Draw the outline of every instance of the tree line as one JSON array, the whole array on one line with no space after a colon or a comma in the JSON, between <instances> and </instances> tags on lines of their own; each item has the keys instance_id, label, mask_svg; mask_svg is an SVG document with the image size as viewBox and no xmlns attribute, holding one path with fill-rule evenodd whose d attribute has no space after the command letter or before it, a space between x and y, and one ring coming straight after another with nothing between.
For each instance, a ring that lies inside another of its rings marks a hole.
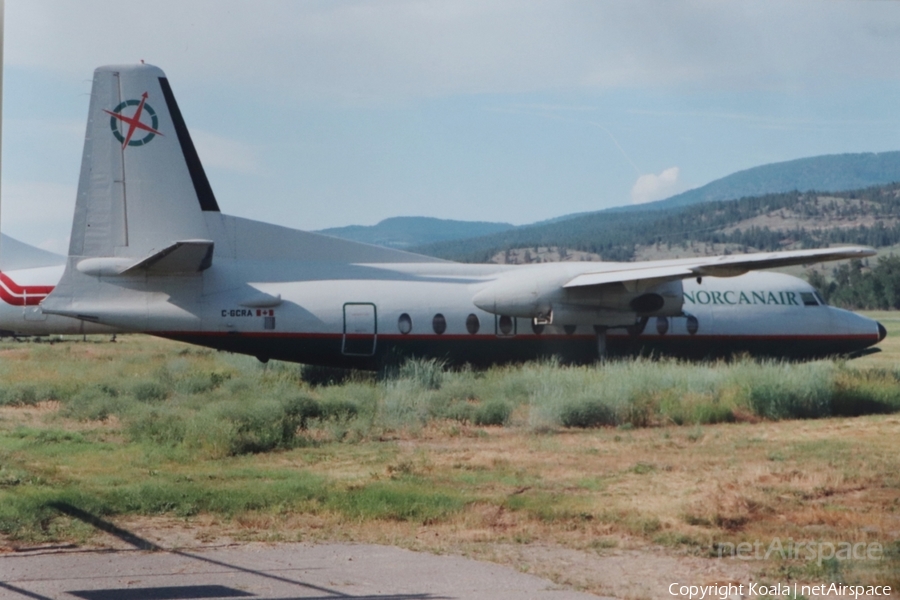
<instances>
[{"instance_id":1,"label":"tree line","mask_svg":"<svg viewBox=\"0 0 900 600\"><path fill-rule=\"evenodd\" d=\"M833 272L833 279L829 281L823 274L817 271L811 271L808 276L809 283L817 288L826 300L831 304L850 309L878 309L883 310L900 309L900 256L892 255L880 258L874 267L868 268L863 261L856 260L837 266Z\"/></svg>"}]
</instances>

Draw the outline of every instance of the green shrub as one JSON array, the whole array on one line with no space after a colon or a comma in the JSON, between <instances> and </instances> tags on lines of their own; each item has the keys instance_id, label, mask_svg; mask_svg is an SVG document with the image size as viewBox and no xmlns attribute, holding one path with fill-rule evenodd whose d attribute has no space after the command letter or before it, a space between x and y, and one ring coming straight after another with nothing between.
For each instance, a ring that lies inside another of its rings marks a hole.
<instances>
[{"instance_id":1,"label":"green shrub","mask_svg":"<svg viewBox=\"0 0 900 600\"><path fill-rule=\"evenodd\" d=\"M298 429L304 420L303 410L292 413L282 403L272 400L261 400L250 403L235 403L220 409L220 417L230 422L233 428L230 443L230 454L235 455L264 452L279 448L287 448L292 446Z\"/></svg>"},{"instance_id":2,"label":"green shrub","mask_svg":"<svg viewBox=\"0 0 900 600\"><path fill-rule=\"evenodd\" d=\"M475 424L481 426L494 426L507 424L510 418L512 411L511 405L502 400L491 400L476 407L472 419Z\"/></svg>"},{"instance_id":3,"label":"green shrub","mask_svg":"<svg viewBox=\"0 0 900 600\"><path fill-rule=\"evenodd\" d=\"M830 415L836 369L834 363L826 361L810 363L790 363L774 361L754 361L747 359L724 367L721 387L737 389L736 402L760 417L771 419L798 418L819 418Z\"/></svg>"},{"instance_id":4,"label":"green shrub","mask_svg":"<svg viewBox=\"0 0 900 600\"><path fill-rule=\"evenodd\" d=\"M55 386L49 385L39 385L27 383L21 383L19 384L13 384L0 387L0 406L8 405L13 406L34 405L40 402L50 400L62 400L68 395Z\"/></svg>"},{"instance_id":5,"label":"green shrub","mask_svg":"<svg viewBox=\"0 0 900 600\"><path fill-rule=\"evenodd\" d=\"M464 423L474 422L477 408L475 404L470 403L466 401L452 401L449 404L443 401L439 405L435 402L437 406L433 406L428 410L433 417L454 420Z\"/></svg>"},{"instance_id":6,"label":"green shrub","mask_svg":"<svg viewBox=\"0 0 900 600\"><path fill-rule=\"evenodd\" d=\"M409 359L400 365L397 375L398 379L409 380L419 387L426 390L436 390L440 388L444 380L446 363L444 361L436 359Z\"/></svg>"},{"instance_id":7,"label":"green shrub","mask_svg":"<svg viewBox=\"0 0 900 600\"><path fill-rule=\"evenodd\" d=\"M164 400L168 397L169 391L165 385L159 381L153 380L146 380L132 384L131 393L137 400L144 402L152 402Z\"/></svg>"},{"instance_id":8,"label":"green shrub","mask_svg":"<svg viewBox=\"0 0 900 600\"><path fill-rule=\"evenodd\" d=\"M600 400L594 399L582 398L562 405L558 416L560 425L567 427L587 428L616 425L618 421L614 410Z\"/></svg>"},{"instance_id":9,"label":"green shrub","mask_svg":"<svg viewBox=\"0 0 900 600\"><path fill-rule=\"evenodd\" d=\"M310 419L321 418L324 413L322 405L315 399L305 395L296 395L287 399L282 402L283 415L285 427L291 427L295 430L299 428L305 429Z\"/></svg>"},{"instance_id":10,"label":"green shrub","mask_svg":"<svg viewBox=\"0 0 900 600\"><path fill-rule=\"evenodd\" d=\"M178 377L175 383L175 389L182 393L191 394L198 394L205 393L218 388L226 381L232 378L232 373L225 371L213 371L204 373L193 373Z\"/></svg>"},{"instance_id":11,"label":"green shrub","mask_svg":"<svg viewBox=\"0 0 900 600\"><path fill-rule=\"evenodd\" d=\"M378 407L377 421L379 425L390 430L400 430L406 428L417 429L428 421L432 392L421 387L417 381L408 378L384 382L380 387L381 397Z\"/></svg>"},{"instance_id":12,"label":"green shrub","mask_svg":"<svg viewBox=\"0 0 900 600\"><path fill-rule=\"evenodd\" d=\"M348 421L356 417L359 413L359 409L357 405L351 401L347 400L335 400L327 402L320 403L320 413L319 418L324 420L343 421Z\"/></svg>"},{"instance_id":13,"label":"green shrub","mask_svg":"<svg viewBox=\"0 0 900 600\"><path fill-rule=\"evenodd\" d=\"M837 377L832 405L832 414L842 416L857 416L867 414L882 414L900 411L900 380L896 372L892 372L881 369L874 369L863 371L843 369Z\"/></svg>"},{"instance_id":14,"label":"green shrub","mask_svg":"<svg viewBox=\"0 0 900 600\"><path fill-rule=\"evenodd\" d=\"M713 399L708 401L688 404L682 407L678 414L672 417L672 421L678 425L697 424L711 424L733 422L736 420L733 408Z\"/></svg>"},{"instance_id":15,"label":"green shrub","mask_svg":"<svg viewBox=\"0 0 900 600\"><path fill-rule=\"evenodd\" d=\"M138 406L130 413L126 428L128 434L133 440L150 442L162 446L171 447L183 443L189 420L183 412L168 406L152 406L148 407Z\"/></svg>"},{"instance_id":16,"label":"green shrub","mask_svg":"<svg viewBox=\"0 0 900 600\"><path fill-rule=\"evenodd\" d=\"M62 415L84 421L98 421L107 419L110 415L120 415L128 403L120 398L118 389L108 384L87 385L67 400L62 408Z\"/></svg>"}]
</instances>

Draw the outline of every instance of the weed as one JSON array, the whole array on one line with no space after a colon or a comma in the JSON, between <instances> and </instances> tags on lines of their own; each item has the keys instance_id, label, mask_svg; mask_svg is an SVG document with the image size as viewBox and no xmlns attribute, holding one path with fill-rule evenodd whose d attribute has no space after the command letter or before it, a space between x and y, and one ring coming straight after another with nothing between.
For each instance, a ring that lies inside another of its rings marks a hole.
<instances>
[{"instance_id":1,"label":"weed","mask_svg":"<svg viewBox=\"0 0 900 600\"><path fill-rule=\"evenodd\" d=\"M449 495L430 491L427 483L417 483L405 479L388 485L384 483L375 483L330 496L326 505L355 520L377 519L429 523L438 521L462 509L465 502Z\"/></svg>"},{"instance_id":2,"label":"weed","mask_svg":"<svg viewBox=\"0 0 900 600\"><path fill-rule=\"evenodd\" d=\"M591 541L590 547L596 551L601 552L601 551L616 548L619 544L617 539L605 537L602 537Z\"/></svg>"},{"instance_id":3,"label":"weed","mask_svg":"<svg viewBox=\"0 0 900 600\"><path fill-rule=\"evenodd\" d=\"M630 469L632 473L640 475L651 473L656 471L656 466L648 463L639 462Z\"/></svg>"}]
</instances>

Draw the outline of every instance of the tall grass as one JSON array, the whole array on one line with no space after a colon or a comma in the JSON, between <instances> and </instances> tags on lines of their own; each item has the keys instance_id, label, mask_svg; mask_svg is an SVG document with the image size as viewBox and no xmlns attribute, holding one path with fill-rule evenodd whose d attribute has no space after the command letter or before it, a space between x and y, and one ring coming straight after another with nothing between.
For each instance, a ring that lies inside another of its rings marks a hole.
<instances>
[{"instance_id":1,"label":"tall grass","mask_svg":"<svg viewBox=\"0 0 900 600\"><path fill-rule=\"evenodd\" d=\"M900 410L900 370L859 370L839 360L798 363L744 360L710 363L684 363L673 360L625 359L594 366L563 366L553 359L480 371L468 369L449 370L438 360L409 360L382 377L275 362L263 365L248 357L194 350L176 355L161 355L142 368L138 361L99 365L92 376L50 379L33 383L13 380L0 387L0 405L32 405L49 400L59 401L62 416L87 421L118 418L130 441L218 457L270 451L329 441L360 440L400 431L414 433L436 421L454 421L475 426L510 426L542 430L565 427L692 425L753 419L821 418L826 416L894 412Z\"/></svg>"}]
</instances>

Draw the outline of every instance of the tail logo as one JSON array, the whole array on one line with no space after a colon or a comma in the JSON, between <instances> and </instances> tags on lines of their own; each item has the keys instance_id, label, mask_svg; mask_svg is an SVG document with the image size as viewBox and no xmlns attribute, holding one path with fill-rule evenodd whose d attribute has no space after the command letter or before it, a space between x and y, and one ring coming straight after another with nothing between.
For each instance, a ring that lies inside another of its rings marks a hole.
<instances>
[{"instance_id":1,"label":"tail logo","mask_svg":"<svg viewBox=\"0 0 900 600\"><path fill-rule=\"evenodd\" d=\"M140 100L134 99L123 101L111 111L104 109L104 112L110 115L110 128L115 138L122 143L123 150L128 146L141 146L147 144L157 135L164 135L158 131L158 118L151 106L147 103L148 93L144 92ZM147 133L142 139L132 139L137 129ZM121 112L127 108L137 106L133 113L129 117ZM151 120L149 125L141 120L145 114ZM127 130L123 136L122 124L127 124Z\"/></svg>"}]
</instances>

